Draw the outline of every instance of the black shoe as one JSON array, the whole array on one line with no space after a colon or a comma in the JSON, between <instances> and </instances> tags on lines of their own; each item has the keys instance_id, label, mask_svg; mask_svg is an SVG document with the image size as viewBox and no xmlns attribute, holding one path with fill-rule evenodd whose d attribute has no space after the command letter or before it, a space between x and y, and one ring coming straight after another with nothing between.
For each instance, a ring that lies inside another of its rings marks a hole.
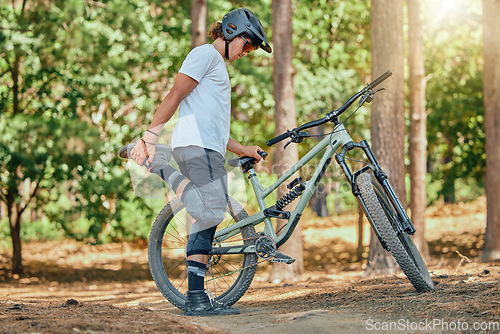
<instances>
[{"instance_id":1,"label":"black shoe","mask_svg":"<svg viewBox=\"0 0 500 334\"><path fill-rule=\"evenodd\" d=\"M232 315L238 314L240 313L238 308L232 307L216 301L210 297L207 290L196 290L192 291L187 291L185 304L184 311L185 316L209 316Z\"/></svg>"}]
</instances>

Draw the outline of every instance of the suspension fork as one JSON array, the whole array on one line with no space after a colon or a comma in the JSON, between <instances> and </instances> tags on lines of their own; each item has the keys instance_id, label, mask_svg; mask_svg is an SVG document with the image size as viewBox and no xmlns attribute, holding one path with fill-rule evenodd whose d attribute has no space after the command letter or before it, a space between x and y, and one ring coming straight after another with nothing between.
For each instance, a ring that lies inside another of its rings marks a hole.
<instances>
[{"instance_id":1,"label":"suspension fork","mask_svg":"<svg viewBox=\"0 0 500 334\"><path fill-rule=\"evenodd\" d=\"M356 177L362 173L370 169L372 170L377 180L381 185L400 218L402 223L401 227L409 234L413 235L416 231L403 206L401 203L388 179L387 174L383 171L370 147L369 143L365 140L364 140L359 143L350 142L343 146L342 153L336 155L336 159L341 167L353 190L353 194L359 199L357 192ZM360 170L353 174L345 161L345 154L355 148L361 148L370 162L371 166L366 166ZM364 208L364 202L362 206Z\"/></svg>"},{"instance_id":2,"label":"suspension fork","mask_svg":"<svg viewBox=\"0 0 500 334\"><path fill-rule=\"evenodd\" d=\"M355 196L362 210L367 218L370 225L376 236L384 249L388 250L388 245L382 237L380 232L377 227L374 223L370 213L369 212L362 197L360 196L359 189L356 182L356 177L360 174L371 169L367 166L363 167L362 169L357 172L353 174L350 169L345 160L345 156L347 152L357 147L361 147L361 145L355 143L351 141L351 142L346 143L343 147L342 153L335 155L335 159L340 166L351 187L353 195Z\"/></svg>"}]
</instances>

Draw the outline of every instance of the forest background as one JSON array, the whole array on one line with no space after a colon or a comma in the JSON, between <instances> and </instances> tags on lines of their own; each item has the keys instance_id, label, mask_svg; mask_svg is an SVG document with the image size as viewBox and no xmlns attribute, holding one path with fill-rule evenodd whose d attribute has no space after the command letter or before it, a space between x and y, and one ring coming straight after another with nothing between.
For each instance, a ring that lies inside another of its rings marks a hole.
<instances>
[{"instance_id":1,"label":"forest background","mask_svg":"<svg viewBox=\"0 0 500 334\"><path fill-rule=\"evenodd\" d=\"M156 188L152 196L138 190L131 178L132 166L120 160L115 153L121 146L141 136L161 100L172 85L180 65L191 47L190 0L176 1L113 0L100 2L77 0L60 1L14 1L0 4L0 200L0 247L10 247L9 237L17 233L24 240L62 239L67 236L93 243L146 239L154 218L166 201L163 188ZM484 108L483 102L482 1L426 1L422 2L422 24L427 85L426 96L428 153L427 203L467 201L484 194L485 155ZM295 102L299 124L337 108L356 91L382 73L371 73L370 1L305 0L293 2L293 38ZM232 88L232 138L241 142L266 147L265 141L274 137L273 56L259 51L228 65ZM218 22L227 11L247 5L261 20L268 37L272 42L272 23L271 0L253 1L251 6L242 1L208 1L207 22ZM324 189L329 212L335 214L357 210L355 202L339 173L330 171L326 176ZM354 140L370 138L370 107L365 107L347 122ZM9 222L9 208L13 208L22 228L12 232ZM262 169L260 175L263 184L275 178L268 170ZM299 145L299 155L307 151L315 142L311 140ZM246 204L249 211L256 205L250 201ZM168 141L167 129L162 135L163 140Z\"/></svg>"}]
</instances>

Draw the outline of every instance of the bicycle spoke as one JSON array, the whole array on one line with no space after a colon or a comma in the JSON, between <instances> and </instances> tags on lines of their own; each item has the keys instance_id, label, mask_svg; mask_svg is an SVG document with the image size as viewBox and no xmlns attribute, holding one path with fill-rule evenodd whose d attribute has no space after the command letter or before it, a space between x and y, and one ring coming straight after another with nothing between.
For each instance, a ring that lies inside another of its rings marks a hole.
<instances>
[{"instance_id":1,"label":"bicycle spoke","mask_svg":"<svg viewBox=\"0 0 500 334\"><path fill-rule=\"evenodd\" d=\"M185 245L180 246L172 247L167 246L161 247L169 250L185 250ZM164 245L167 243L163 242L162 245Z\"/></svg>"},{"instance_id":2,"label":"bicycle spoke","mask_svg":"<svg viewBox=\"0 0 500 334\"><path fill-rule=\"evenodd\" d=\"M180 238L180 239L174 235L169 232L167 232L165 233L177 240L178 243L185 244L186 242L182 236L178 233Z\"/></svg>"},{"instance_id":3,"label":"bicycle spoke","mask_svg":"<svg viewBox=\"0 0 500 334\"><path fill-rule=\"evenodd\" d=\"M211 277L211 279L207 281L214 281L213 286L213 288L211 289L214 294L216 294L215 283L216 278L214 278L213 271L214 270L209 271L209 273ZM209 282L205 281L206 282L205 284L208 289L208 285L207 283Z\"/></svg>"},{"instance_id":4,"label":"bicycle spoke","mask_svg":"<svg viewBox=\"0 0 500 334\"><path fill-rule=\"evenodd\" d=\"M156 221L153 227L148 249L148 256L159 261L150 261L150 268L158 287L166 298L176 306L182 309L184 305L186 292L188 288L188 278L185 257L185 247L189 237L190 224L193 220L180 201L176 200L168 205ZM210 290L218 301L231 305L235 303L247 290L253 277L257 263L257 258L255 254L220 254L212 257L210 268L206 273L205 287ZM248 226L220 243L215 243L213 247L242 247L249 244L251 239L258 238L253 226ZM218 230L228 227L236 222L235 215L225 217L225 221L218 226ZM246 212L232 199L234 205L241 213L240 217L245 218Z\"/></svg>"},{"instance_id":5,"label":"bicycle spoke","mask_svg":"<svg viewBox=\"0 0 500 334\"><path fill-rule=\"evenodd\" d=\"M179 233L176 227L176 225L172 225L172 227L177 233L181 239L181 243L182 242L186 243L186 241L183 237L181 233ZM167 234L171 235L170 233ZM175 238L173 235L172 236ZM176 239L178 239L177 237Z\"/></svg>"},{"instance_id":6,"label":"bicycle spoke","mask_svg":"<svg viewBox=\"0 0 500 334\"><path fill-rule=\"evenodd\" d=\"M226 277L220 273L215 267L214 269L217 273L219 275L218 277L222 279L226 284L229 288L230 286L230 284L228 284L224 277Z\"/></svg>"},{"instance_id":7,"label":"bicycle spoke","mask_svg":"<svg viewBox=\"0 0 500 334\"><path fill-rule=\"evenodd\" d=\"M218 281L219 280L213 280L214 284L214 291L217 291L217 287L222 291L224 291L220 285ZM213 273L212 276L213 278Z\"/></svg>"},{"instance_id":8,"label":"bicycle spoke","mask_svg":"<svg viewBox=\"0 0 500 334\"><path fill-rule=\"evenodd\" d=\"M185 246L186 244L182 242L171 240L166 240L162 243L164 246L164 248L176 250L179 249L185 249ZM166 245L171 245L169 244L175 244L175 247L168 246Z\"/></svg>"},{"instance_id":9,"label":"bicycle spoke","mask_svg":"<svg viewBox=\"0 0 500 334\"><path fill-rule=\"evenodd\" d=\"M175 270L176 269L185 262L184 261L183 259L182 261L180 261L168 274L167 272L167 276L170 276ZM185 269L180 272L182 273L187 269Z\"/></svg>"},{"instance_id":10,"label":"bicycle spoke","mask_svg":"<svg viewBox=\"0 0 500 334\"><path fill-rule=\"evenodd\" d=\"M177 286L177 289L180 290L180 289L184 284L187 279L187 274L184 279L180 284L181 285Z\"/></svg>"},{"instance_id":11,"label":"bicycle spoke","mask_svg":"<svg viewBox=\"0 0 500 334\"><path fill-rule=\"evenodd\" d=\"M227 259L222 258L222 262L223 261L233 268L234 269L238 270L237 269L233 264L226 260ZM238 261L234 261L234 263L241 263Z\"/></svg>"}]
</instances>

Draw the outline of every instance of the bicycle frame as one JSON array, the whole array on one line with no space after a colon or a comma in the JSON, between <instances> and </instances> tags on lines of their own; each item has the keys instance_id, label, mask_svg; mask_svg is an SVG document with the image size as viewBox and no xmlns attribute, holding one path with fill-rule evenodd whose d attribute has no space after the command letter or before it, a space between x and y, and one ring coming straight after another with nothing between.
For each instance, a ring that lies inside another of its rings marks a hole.
<instances>
[{"instance_id":1,"label":"bicycle frame","mask_svg":"<svg viewBox=\"0 0 500 334\"><path fill-rule=\"evenodd\" d=\"M289 129L266 142L269 147L287 139L286 147L291 143L301 143L304 138L311 137L305 130L327 124L334 124L334 131L328 134L271 185L265 188L261 183L254 169L258 157L247 156L229 160L228 164L233 167L239 167L244 174L248 174L259 208L258 212L249 217L247 213L236 200L228 197L227 212L234 220L222 222L215 234L207 272L213 278L205 279L205 283L212 282L217 301L230 306L240 299L250 286L258 264L267 261L291 264L295 259L275 249L288 241L293 234L304 211L315 190L334 156L372 228L384 248L391 252L405 274L418 291L434 291L434 284L416 246L409 235L414 229L406 213L378 162L367 141L354 142L338 118L359 98L357 109L346 120L346 121L365 103L370 103L375 94L384 88L373 89L393 73L388 71L351 97L339 108L328 113L324 117L307 122L293 129ZM189 289L185 273L190 270L185 260L184 245L190 240L192 219L190 211L178 198L165 205L153 225L148 244L148 255L152 277L162 294L178 308L183 309L187 301L185 291ZM351 171L348 154L353 149L361 149L364 155L361 167ZM314 170L309 180L304 181L295 174L308 163L315 163ZM274 201L274 192L285 183L290 191ZM274 218L283 219L284 224L278 231ZM120 156L128 150L120 149ZM259 152L262 158L268 153ZM296 200L294 207L288 204Z\"/></svg>"},{"instance_id":2,"label":"bicycle frame","mask_svg":"<svg viewBox=\"0 0 500 334\"><path fill-rule=\"evenodd\" d=\"M253 168L248 170L250 179L259 207L260 211L221 230L216 232L215 241L219 243L238 233L241 228L250 225L265 224L263 233L274 241L278 248L287 241L293 233L299 221L304 210L321 178L325 172L336 150L342 146L342 153L338 153L335 157L350 185L374 232L385 249L386 244L374 223L364 203L357 190L356 179L360 174L371 170L376 178L383 188L387 196L394 206L403 223L402 226L394 226L397 232L404 230L411 234L416 232L402 205L396 195L386 175L382 170L369 146L368 142L363 140L359 144L354 142L341 123L335 127L334 133L326 137L316 145L302 158L282 175L277 181L267 188L262 187ZM269 210L264 200L294 174L315 157L320 154L324 149L325 151L311 179L305 182L305 188L295 209L291 211L284 229L281 234L277 236L270 218L282 218L265 212ZM362 148L369 162L366 166L357 171L352 173L345 161L345 154L355 148ZM256 253L254 244L248 245L221 247L213 247L212 254Z\"/></svg>"},{"instance_id":3,"label":"bicycle frame","mask_svg":"<svg viewBox=\"0 0 500 334\"><path fill-rule=\"evenodd\" d=\"M249 169L249 176L260 210L255 214L219 231L216 232L215 238L216 242L221 242L234 235L242 228L249 225L257 225L264 222L265 226L263 231L265 235L273 239L278 248L289 239L297 225L304 210L321 178L329 165L336 150L340 147L352 142L352 139L347 132L341 123L335 127L334 133L326 137L316 145L302 158L282 175L277 181L267 188L264 188L259 181L254 169ZM305 182L305 189L300 198L298 203L295 208L290 214L288 222L279 237L275 232L269 214L264 213L268 207L265 202L265 198L271 194L282 184L311 160L322 152L324 149L325 151L311 179ZM250 253L255 252L255 247L251 245L239 247L215 247L212 254L235 253Z\"/></svg>"},{"instance_id":4,"label":"bicycle frame","mask_svg":"<svg viewBox=\"0 0 500 334\"><path fill-rule=\"evenodd\" d=\"M249 172L249 176L260 209L258 213L243 219L215 233L215 242L219 243L237 234L241 228L251 225L265 224L263 233L272 239L278 247L287 241L295 229L307 204L337 149L342 146L342 153L336 154L336 159L348 181L375 234L379 239L383 247L387 249L386 244L374 223L357 188L356 179L360 174L371 170L395 209L402 222L400 226L393 226L397 233L404 231L410 234L415 234L415 229L389 181L386 174L382 170L369 146L368 142L364 141L355 144L343 125L337 118L352 105L357 99L361 97L359 106L372 100L374 94L384 89L372 90L379 84L390 76L392 72L388 71L353 96L339 109L328 113L326 117L302 125L297 128L282 134L268 141L269 146L288 138L292 138L292 142L298 143L302 141L299 132L332 121L335 125L334 132L323 139L301 159L289 169L273 184L267 188L263 188L253 168L245 169ZM300 169L323 150L325 150L320 162L311 179L304 183L305 187L295 208L292 212L276 210L266 206L265 199ZM367 165L354 173L351 172L345 160L345 154L355 148L362 148L369 162ZM251 244L242 246L226 247L214 247L211 254L246 253L256 253L255 246ZM271 222L270 218L287 218L288 222L281 234L277 235ZM307 133L304 137L309 137Z\"/></svg>"}]
</instances>

